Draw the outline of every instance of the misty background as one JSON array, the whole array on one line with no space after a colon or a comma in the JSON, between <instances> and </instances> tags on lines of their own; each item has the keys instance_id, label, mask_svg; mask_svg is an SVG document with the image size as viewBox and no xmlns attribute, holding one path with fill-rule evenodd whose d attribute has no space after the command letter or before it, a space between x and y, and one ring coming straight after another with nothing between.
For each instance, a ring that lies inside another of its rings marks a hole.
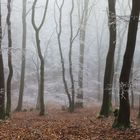
<instances>
[{"instance_id":1,"label":"misty background","mask_svg":"<svg viewBox=\"0 0 140 140\"><path fill-rule=\"evenodd\" d=\"M84 102L88 105L94 102L94 103L98 104L97 98L98 92L102 95L102 91L104 71L105 67L106 57L109 45L108 15L108 5L107 0L90 0L89 8L92 8L88 20L86 30L85 52L84 69ZM56 26L54 18L54 0L50 0L49 3L45 23L42 28L40 33L41 49L45 57L45 104L54 103L61 105L67 105L68 100L64 90L64 87L62 79L62 72L61 63L57 39L56 30ZM37 96L38 92L38 79L39 59L37 54L35 38L35 33L31 21L31 11L33 0L27 0L27 35L26 58L26 64L25 87L24 96L23 101L24 107L32 107L36 105ZM13 49L12 47L13 63L14 73L12 83L12 97L14 101L13 106L14 108L17 104L19 92L19 86L21 63L22 32L22 0L13 0L12 3L11 23L12 27L12 41ZM130 13L131 9L131 2L128 0L117 0L116 6L117 22L117 29L118 37L117 35L116 57L115 61L117 60L118 52L119 47L121 47L120 63L119 64L120 68L118 73L118 79L121 68L123 56L126 45L127 30L128 26ZM65 63L67 76L69 82L69 78L68 71L69 73L68 62L69 39L70 33L69 16L71 5L71 0L65 0L63 8L62 25L62 35L61 39L62 45L62 49L64 56ZM7 32L6 19L7 13L6 0L2 0L2 14L3 40L2 44L4 61L5 73L5 79L7 79L8 70L7 61ZM74 79L76 86L76 90L78 90L78 76L79 54L79 34L74 41L72 58L73 60L73 65ZM140 43L139 37L137 40L134 63L134 70L136 70L136 74L135 76L137 79L140 66L140 55L139 57L140 51L139 47ZM39 24L43 14L45 6L45 0L39 0L37 4L36 11L36 15L35 13L37 23ZM78 14L78 6L76 0L75 3L73 18L74 34L79 27ZM56 17L58 20L58 12L56 9ZM101 62L99 72L99 58ZM98 73L100 73L100 81L98 78ZM98 89L99 84L101 88L100 92ZM136 94L139 91L137 85ZM79 0L82 6L83 1ZM140 34L139 29L138 31L138 37Z\"/></svg>"}]
</instances>

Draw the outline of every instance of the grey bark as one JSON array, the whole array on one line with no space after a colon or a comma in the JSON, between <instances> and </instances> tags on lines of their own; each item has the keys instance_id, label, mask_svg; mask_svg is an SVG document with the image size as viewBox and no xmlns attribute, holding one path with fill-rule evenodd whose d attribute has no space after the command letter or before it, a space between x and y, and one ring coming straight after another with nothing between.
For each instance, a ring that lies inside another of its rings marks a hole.
<instances>
[{"instance_id":1,"label":"grey bark","mask_svg":"<svg viewBox=\"0 0 140 140\"><path fill-rule=\"evenodd\" d=\"M21 73L20 82L19 95L18 104L16 110L16 111L20 111L22 110L23 98L24 91L25 79L25 74L26 58L26 39L27 31L26 16L26 8L27 0L23 0L22 2L23 6L22 17L22 27L23 31L22 36L22 52L21 56L22 54L21 61Z\"/></svg>"},{"instance_id":2,"label":"grey bark","mask_svg":"<svg viewBox=\"0 0 140 140\"><path fill-rule=\"evenodd\" d=\"M2 42L2 22L1 7L1 0L0 1L0 119L5 119L5 87L4 72L4 67L3 63L2 48L1 49Z\"/></svg>"},{"instance_id":3,"label":"grey bark","mask_svg":"<svg viewBox=\"0 0 140 140\"><path fill-rule=\"evenodd\" d=\"M59 19L58 23L54 14L56 27L57 37L58 43L60 56L61 60L62 70L62 78L65 90L65 92L67 95L69 103L68 111L70 112L74 112L75 106L75 86L73 72L72 54L72 51L73 43L76 37L78 36L79 31L78 29L76 35L74 35L73 30L73 16L74 4L74 0L72 0L72 6L70 12L69 19L70 17L70 30L69 47L69 73L71 86L69 90L68 84L66 78L66 74L64 58L62 50L61 38L62 32L62 11L64 4L64 0L62 0L62 2L60 6L59 5L57 0L55 1L54 10L56 5L59 11ZM55 11L53 12L55 13Z\"/></svg>"},{"instance_id":4,"label":"grey bark","mask_svg":"<svg viewBox=\"0 0 140 140\"><path fill-rule=\"evenodd\" d=\"M9 74L7 80L7 96L6 111L6 115L9 116L11 112L11 84L13 73L12 58L12 44L11 29L11 20L10 22L11 14L11 0L7 0L7 7L8 11L7 15L7 19L8 33L8 62Z\"/></svg>"},{"instance_id":5,"label":"grey bark","mask_svg":"<svg viewBox=\"0 0 140 140\"><path fill-rule=\"evenodd\" d=\"M40 78L39 83L40 81L39 85L40 103L40 113L38 114L43 115L45 114L45 110L44 97L44 70L45 64L43 55L41 49L40 40L40 36L39 38L40 31L44 23L47 11L48 5L49 0L46 0L45 8L44 12L43 17L39 26L37 27L36 23L35 22L35 7L37 3L37 0L34 0L32 8L32 24L35 31L36 44L37 46L38 56L40 60Z\"/></svg>"},{"instance_id":6,"label":"grey bark","mask_svg":"<svg viewBox=\"0 0 140 140\"><path fill-rule=\"evenodd\" d=\"M83 106L83 82L84 78L83 80L84 68L84 60L85 46L86 30L87 23L88 19L88 10L89 0L84 0L84 8L81 19L79 17L80 26L79 24L80 28L80 47L79 51L80 49L79 58L79 65L78 80L78 88L77 99L76 106L82 108Z\"/></svg>"}]
</instances>

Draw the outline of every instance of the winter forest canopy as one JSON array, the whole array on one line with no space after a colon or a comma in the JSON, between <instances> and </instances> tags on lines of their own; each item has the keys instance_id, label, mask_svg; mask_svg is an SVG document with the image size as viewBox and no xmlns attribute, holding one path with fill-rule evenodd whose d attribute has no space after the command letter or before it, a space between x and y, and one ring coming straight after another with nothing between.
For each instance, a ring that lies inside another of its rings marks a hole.
<instances>
[{"instance_id":1,"label":"winter forest canopy","mask_svg":"<svg viewBox=\"0 0 140 140\"><path fill-rule=\"evenodd\" d=\"M108 119L111 115L112 121L110 127L123 129L132 127L131 118L134 114L140 118L140 90L139 86L140 80L140 47L139 49L140 41L139 22L140 4L140 0L0 0L0 119L4 120L9 118L17 112L26 112L30 111L37 112L39 116L50 115L49 111L52 106L56 109L72 115L79 110L89 109L91 113L95 108L94 119ZM92 116L90 120L92 124Z\"/></svg>"}]
</instances>

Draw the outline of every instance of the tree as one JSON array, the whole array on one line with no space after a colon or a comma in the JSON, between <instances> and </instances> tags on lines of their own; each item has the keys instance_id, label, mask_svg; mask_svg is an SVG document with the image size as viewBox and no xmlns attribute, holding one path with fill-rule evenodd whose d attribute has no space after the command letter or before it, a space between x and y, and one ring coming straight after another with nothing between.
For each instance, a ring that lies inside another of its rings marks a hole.
<instances>
[{"instance_id":1,"label":"tree","mask_svg":"<svg viewBox=\"0 0 140 140\"><path fill-rule=\"evenodd\" d=\"M116 0L108 0L109 12L109 31L110 37L109 48L108 53L106 59L106 63L104 79L103 96L103 100L101 109L100 114L102 116L108 117L111 112L112 102L111 104L112 94L112 88L114 72L114 57L116 45L116 12L115 10Z\"/></svg>"},{"instance_id":2,"label":"tree","mask_svg":"<svg viewBox=\"0 0 140 140\"><path fill-rule=\"evenodd\" d=\"M137 116L139 120L140 118L140 94L139 96L139 107L138 116Z\"/></svg>"},{"instance_id":3,"label":"tree","mask_svg":"<svg viewBox=\"0 0 140 140\"><path fill-rule=\"evenodd\" d=\"M101 69L102 63L102 55L101 57L102 53L101 54L102 50L101 52L102 48L102 44L103 38L104 27L104 23L106 19L105 17L102 24L101 32L99 35L98 19L96 18L98 18L95 12L94 14L96 25L96 30L97 44L97 52L98 58L97 56L98 60L97 59L98 63L98 67L97 80L98 81L97 88L97 100L100 101L101 101L102 84L101 72L102 68ZM106 13L105 16L106 18Z\"/></svg>"},{"instance_id":4,"label":"tree","mask_svg":"<svg viewBox=\"0 0 140 140\"><path fill-rule=\"evenodd\" d=\"M118 19L119 24L117 24L117 39L118 41L116 50L117 48L119 49L117 50L116 51L116 57L117 55L116 60L114 72L113 85L114 92L114 96L115 106L118 107L119 103L119 93L118 95L119 89L119 84L120 70L121 54L123 48L123 44L125 39L124 38L127 30L128 24L128 22L123 22L123 26L121 25L122 20L120 16L117 17L121 19L120 22ZM121 10L119 11L121 15L127 15L127 10L126 12L124 5L123 7L123 3L124 3L126 2L121 3L123 2L118 1L118 4ZM131 11L130 4L130 0L128 3L128 7L130 8Z\"/></svg>"},{"instance_id":5,"label":"tree","mask_svg":"<svg viewBox=\"0 0 140 140\"><path fill-rule=\"evenodd\" d=\"M26 8L27 0L23 0L22 2L23 6L22 15L22 26L23 30L22 39L22 52L21 56L22 54L21 63L21 73L20 82L19 95L18 104L16 110L17 111L21 111L22 109L23 97L24 89L25 73L26 57L26 36L27 32L26 17Z\"/></svg>"},{"instance_id":6,"label":"tree","mask_svg":"<svg viewBox=\"0 0 140 140\"><path fill-rule=\"evenodd\" d=\"M115 102L115 106L118 106L119 101L118 103L119 94L118 96L118 90L119 76L120 72L119 74L120 66L121 54L122 46L124 38L124 36L126 32L126 25L124 29L119 29L122 31L118 31L118 35L119 43L117 55L115 67L114 75L113 82L114 94Z\"/></svg>"},{"instance_id":7,"label":"tree","mask_svg":"<svg viewBox=\"0 0 140 140\"><path fill-rule=\"evenodd\" d=\"M6 111L6 115L9 116L11 111L11 83L13 75L13 71L12 60L12 44L11 29L11 20L10 22L11 14L11 0L7 0L7 7L8 11L7 15L7 19L8 33L8 60L9 74L7 80L7 98Z\"/></svg>"},{"instance_id":8,"label":"tree","mask_svg":"<svg viewBox=\"0 0 140 140\"><path fill-rule=\"evenodd\" d=\"M35 20L35 9L37 2L37 0L34 0L32 8L32 24L35 31L36 41L37 50L38 52L38 56L40 60L40 75L39 79L40 77L39 83L40 81L39 85L39 89L40 93L39 91L40 97L39 95L40 99L40 115L44 115L45 113L44 97L44 69L45 65L44 58L42 54L40 42L40 31L44 23L47 11L48 5L49 0L46 0L45 8L44 12L43 17L39 26L36 25Z\"/></svg>"},{"instance_id":9,"label":"tree","mask_svg":"<svg viewBox=\"0 0 140 140\"><path fill-rule=\"evenodd\" d=\"M130 77L130 87L131 101L131 108L134 109L134 90L133 86L134 82L133 84L133 79L134 65L134 60L133 60L131 68Z\"/></svg>"},{"instance_id":10,"label":"tree","mask_svg":"<svg viewBox=\"0 0 140 140\"><path fill-rule=\"evenodd\" d=\"M5 84L4 77L4 68L3 63L2 50L1 46L2 42L2 23L1 19L2 21L1 8L1 0L0 1L0 119L5 119L5 86L4 82Z\"/></svg>"},{"instance_id":11,"label":"tree","mask_svg":"<svg viewBox=\"0 0 140 140\"><path fill-rule=\"evenodd\" d=\"M130 19L128 31L127 42L125 53L124 55L122 68L119 82L120 86L120 92L119 90L120 96L120 104L119 113L117 121L113 126L119 128L126 128L130 127L130 109L129 96L130 78L131 69L134 55L135 47L136 43L136 39L137 35L138 25L140 10L140 1L138 0L132 0L132 7Z\"/></svg>"},{"instance_id":12,"label":"tree","mask_svg":"<svg viewBox=\"0 0 140 140\"><path fill-rule=\"evenodd\" d=\"M74 0L71 1L71 7L69 17L70 32L69 45L69 52L68 56L69 62L69 70L70 82L71 86L69 90L67 79L66 81L66 73L65 64L62 48L61 36L62 34L62 11L64 4L64 0L62 0L62 2L60 6L59 5L58 0L55 0L55 5L53 5L58 7L57 8L59 12L59 19L58 23L56 17L54 14L56 26L56 30L58 43L60 56L62 69L62 78L65 90L65 92L67 95L69 103L68 111L70 112L74 112L75 108L75 83L73 73L73 69L72 56L72 52L73 44L75 40L78 35L79 31L79 27L78 30L77 30L75 35L74 35L73 18L73 14L75 5L74 4ZM55 11L53 12L56 14L55 12L57 11ZM54 6L54 11L55 9L55 8Z\"/></svg>"},{"instance_id":13,"label":"tree","mask_svg":"<svg viewBox=\"0 0 140 140\"><path fill-rule=\"evenodd\" d=\"M77 97L76 106L82 108L83 106L83 82L84 66L84 59L85 45L86 33L86 29L89 13L89 0L84 0L83 3L82 7L85 7L82 10L82 15L80 12L80 3L78 0L78 4L79 12L78 10L79 16L79 22L80 30L79 32L80 36L79 41L80 39L80 47L79 51L80 49L79 58L79 65L78 80L78 90Z\"/></svg>"}]
</instances>

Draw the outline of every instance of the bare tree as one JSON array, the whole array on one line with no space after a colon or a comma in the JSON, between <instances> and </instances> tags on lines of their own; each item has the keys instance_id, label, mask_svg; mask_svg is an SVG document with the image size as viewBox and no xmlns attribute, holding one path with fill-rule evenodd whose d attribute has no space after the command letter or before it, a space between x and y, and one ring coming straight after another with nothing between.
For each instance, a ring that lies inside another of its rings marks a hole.
<instances>
[{"instance_id":1,"label":"bare tree","mask_svg":"<svg viewBox=\"0 0 140 140\"><path fill-rule=\"evenodd\" d=\"M49 0L46 0L45 8L44 12L43 17L39 26L36 25L35 20L35 9L37 2L37 0L34 0L32 8L32 24L35 31L36 41L37 48L38 52L38 56L40 60L40 78L39 83L40 81L39 85L39 89L40 93L39 91L40 97L40 115L44 115L45 113L44 97L44 68L45 66L44 67L45 64L43 55L41 49L40 43L40 39L39 34L40 36L40 31L44 23L47 12L48 4Z\"/></svg>"},{"instance_id":2,"label":"bare tree","mask_svg":"<svg viewBox=\"0 0 140 140\"><path fill-rule=\"evenodd\" d=\"M130 76L131 70L134 54L136 42L138 26L139 17L140 13L140 1L138 0L132 0L132 7L130 19L128 32L127 43L125 52L123 60L123 64L121 72L119 84L120 84L120 103L119 114L116 122L114 122L113 127L122 128L126 128L130 127L130 109L129 96L130 80Z\"/></svg>"},{"instance_id":3,"label":"bare tree","mask_svg":"<svg viewBox=\"0 0 140 140\"><path fill-rule=\"evenodd\" d=\"M102 83L101 79L102 81L101 75L101 71L102 67L101 69L102 63L102 52L101 54L102 50L102 45L103 37L104 27L104 23L106 19L105 17L102 24L101 32L99 35L99 29L98 31L99 27L98 25L99 25L96 13L94 13L95 20L96 24L96 30L97 44L97 54L98 58L97 56L98 60L97 58L98 62L98 70L97 79L98 83L97 88L98 89L97 93L97 97L98 101L101 101L101 97L102 87ZM106 17L106 14L105 15Z\"/></svg>"},{"instance_id":4,"label":"bare tree","mask_svg":"<svg viewBox=\"0 0 140 140\"><path fill-rule=\"evenodd\" d=\"M116 45L116 12L115 10L116 0L108 0L109 14L109 32L110 36L109 47L108 53L106 59L106 64L104 78L103 96L103 100L101 109L100 114L102 116L108 117L111 112L112 104L111 102L112 98L112 87L113 83L114 69L114 57Z\"/></svg>"},{"instance_id":5,"label":"bare tree","mask_svg":"<svg viewBox=\"0 0 140 140\"><path fill-rule=\"evenodd\" d=\"M119 93L119 82L120 70L121 54L123 48L124 38L127 30L128 24L128 22L123 22L124 25L122 26L121 24L122 20L124 20L124 19L120 19L119 17L121 16L117 16L118 18L119 19L117 25L117 37L118 43L117 43L118 45L117 46L118 50L116 52L116 61L115 65L114 72L113 84L114 92L115 106L118 106L119 102L119 96L118 91ZM124 6L123 5L119 0L118 3L118 4L121 10L120 13L121 11L121 15L126 15L126 11ZM128 5L129 7L129 2Z\"/></svg>"},{"instance_id":6,"label":"bare tree","mask_svg":"<svg viewBox=\"0 0 140 140\"><path fill-rule=\"evenodd\" d=\"M24 89L25 73L26 57L26 36L27 32L26 17L26 12L27 0L23 0L22 2L23 6L22 15L22 27L23 31L22 36L22 52L21 57L22 55L21 62L21 73L20 82L19 95L18 104L16 110L17 111L21 111L22 109L23 97Z\"/></svg>"},{"instance_id":7,"label":"bare tree","mask_svg":"<svg viewBox=\"0 0 140 140\"><path fill-rule=\"evenodd\" d=\"M122 47L124 36L126 32L126 26L123 31L122 28L120 32L118 30L119 47L118 45L117 59L116 57L117 60L116 61L114 74L113 83L114 87L113 85L114 91L115 105L116 106L118 106L119 101L118 100L119 95L118 94L118 90L119 76L120 65L121 57L121 53Z\"/></svg>"},{"instance_id":8,"label":"bare tree","mask_svg":"<svg viewBox=\"0 0 140 140\"><path fill-rule=\"evenodd\" d=\"M58 23L55 15L56 30L58 43L61 60L62 70L62 77L64 85L65 91L67 95L69 102L69 106L68 110L71 112L74 112L75 106L75 85L73 73L73 69L72 56L72 52L73 44L75 40L78 35L79 31L79 27L75 34L74 36L74 32L73 21L74 3L74 0L71 1L71 8L69 17L70 21L70 30L69 47L69 71L71 86L69 90L68 84L66 78L65 65L63 53L62 48L61 38L62 32L62 11L64 4L64 0L62 0L62 2L60 6L59 5L58 0L55 0L54 11L56 5L59 12L59 19ZM54 12L56 12L55 10Z\"/></svg>"},{"instance_id":9,"label":"bare tree","mask_svg":"<svg viewBox=\"0 0 140 140\"><path fill-rule=\"evenodd\" d=\"M78 11L79 19L80 33L79 31L80 36L79 41L80 39L79 43L80 41L80 47L79 51L80 49L79 58L79 66L78 81L78 91L77 96L76 107L78 107L82 108L83 106L83 82L84 66L84 60L85 46L86 32L86 28L90 11L89 4L89 0L84 0L83 3L84 4L79 4L83 2L79 1L77 1L78 5ZM81 14L81 10L82 8L82 12ZM85 7L83 8L80 7Z\"/></svg>"},{"instance_id":10,"label":"bare tree","mask_svg":"<svg viewBox=\"0 0 140 140\"><path fill-rule=\"evenodd\" d=\"M13 73L12 58L12 44L11 29L11 20L10 22L11 14L11 0L7 0L7 7L8 11L7 15L7 19L8 33L8 61L9 73L7 81L7 98L6 111L6 115L9 116L11 111L11 84Z\"/></svg>"},{"instance_id":11,"label":"bare tree","mask_svg":"<svg viewBox=\"0 0 140 140\"><path fill-rule=\"evenodd\" d=\"M2 22L1 7L1 0L0 1L0 119L5 119L5 86L4 82L5 84L4 77L4 68L3 63L2 48L1 49L2 41Z\"/></svg>"}]
</instances>

